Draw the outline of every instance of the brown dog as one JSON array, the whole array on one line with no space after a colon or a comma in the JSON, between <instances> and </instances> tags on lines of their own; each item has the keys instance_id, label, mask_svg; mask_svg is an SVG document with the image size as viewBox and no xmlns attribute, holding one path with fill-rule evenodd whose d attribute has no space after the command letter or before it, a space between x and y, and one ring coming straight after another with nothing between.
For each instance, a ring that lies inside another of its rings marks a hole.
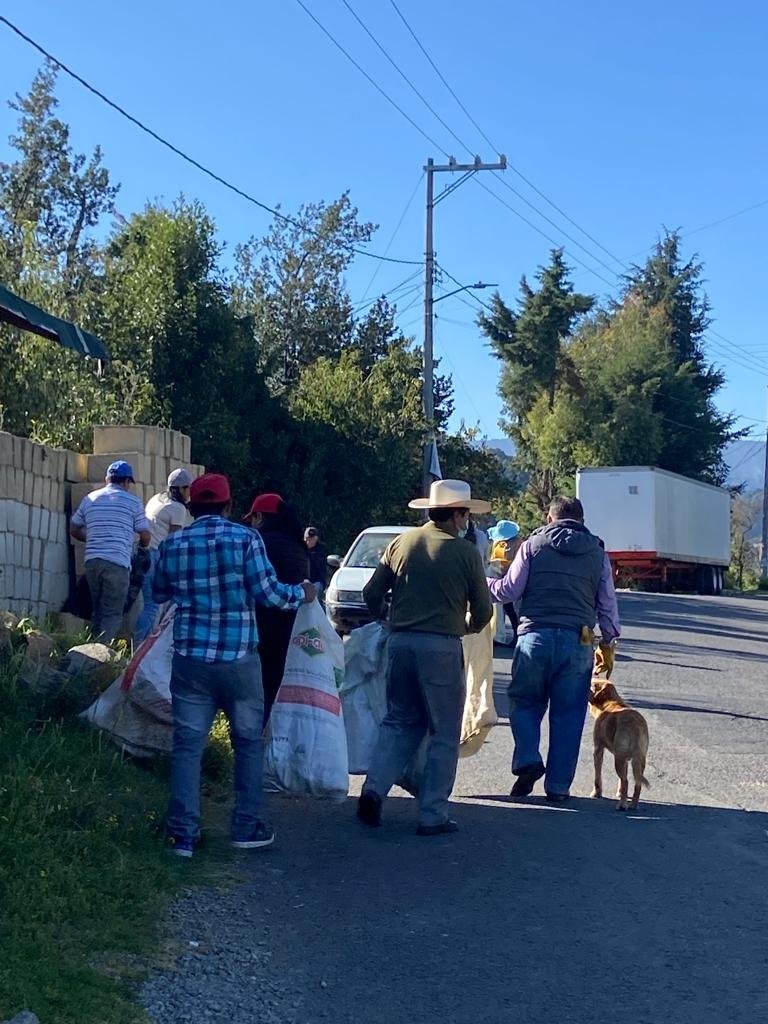
<instances>
[{"instance_id":1,"label":"brown dog","mask_svg":"<svg viewBox=\"0 0 768 1024\"><path fill-rule=\"evenodd\" d=\"M602 797L602 765L605 748L613 753L619 781L617 796L619 801L617 809L637 808L642 786L650 786L644 776L649 739L648 726L643 716L623 701L612 683L598 679L593 679L589 701L591 714L595 717L594 736L595 787L591 795L596 798ZM628 806L628 768L631 761L634 781L633 797Z\"/></svg>"}]
</instances>

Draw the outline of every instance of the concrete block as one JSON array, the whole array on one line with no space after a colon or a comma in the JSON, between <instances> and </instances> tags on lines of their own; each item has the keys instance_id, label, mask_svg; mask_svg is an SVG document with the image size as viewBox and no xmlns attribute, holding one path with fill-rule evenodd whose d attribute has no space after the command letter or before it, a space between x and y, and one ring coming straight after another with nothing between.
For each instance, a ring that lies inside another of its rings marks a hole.
<instances>
[{"instance_id":1,"label":"concrete block","mask_svg":"<svg viewBox=\"0 0 768 1024\"><path fill-rule=\"evenodd\" d=\"M51 512L46 509L41 509L40 512L39 535L42 539L46 541L50 539L50 534Z\"/></svg>"},{"instance_id":2,"label":"concrete block","mask_svg":"<svg viewBox=\"0 0 768 1024\"><path fill-rule=\"evenodd\" d=\"M37 476L42 476L43 474L44 449L42 445L36 444L32 444L32 473Z\"/></svg>"},{"instance_id":3,"label":"concrete block","mask_svg":"<svg viewBox=\"0 0 768 1024\"><path fill-rule=\"evenodd\" d=\"M23 477L23 500L25 504L32 505L34 498L34 486L35 478L31 472L25 470Z\"/></svg>"},{"instance_id":4,"label":"concrete block","mask_svg":"<svg viewBox=\"0 0 768 1024\"><path fill-rule=\"evenodd\" d=\"M14 464L14 442L13 435L0 430L0 465L10 466Z\"/></svg>"},{"instance_id":5,"label":"concrete block","mask_svg":"<svg viewBox=\"0 0 768 1024\"><path fill-rule=\"evenodd\" d=\"M113 450L107 453L101 453L88 456L87 480L92 483L99 483L103 485L108 467L112 463L119 460L127 461L132 467L137 480L141 475L143 468L143 458L138 451L117 451Z\"/></svg>"},{"instance_id":6,"label":"concrete block","mask_svg":"<svg viewBox=\"0 0 768 1024\"><path fill-rule=\"evenodd\" d=\"M44 480L41 475L33 475L32 505L38 507L42 505L43 500Z\"/></svg>"},{"instance_id":7,"label":"concrete block","mask_svg":"<svg viewBox=\"0 0 768 1024\"><path fill-rule=\"evenodd\" d=\"M7 497L11 500L21 502L24 497L24 474L22 469L19 469L15 468L8 468L8 476Z\"/></svg>"},{"instance_id":8,"label":"concrete block","mask_svg":"<svg viewBox=\"0 0 768 1024\"><path fill-rule=\"evenodd\" d=\"M10 532L8 512L9 503L7 499L3 498L0 498L0 536L4 536L6 532Z\"/></svg>"},{"instance_id":9,"label":"concrete block","mask_svg":"<svg viewBox=\"0 0 768 1024\"><path fill-rule=\"evenodd\" d=\"M191 460L191 438L187 435L181 435L182 443L182 460L188 464Z\"/></svg>"},{"instance_id":10,"label":"concrete block","mask_svg":"<svg viewBox=\"0 0 768 1024\"><path fill-rule=\"evenodd\" d=\"M29 531L30 515L30 507L21 502L12 502L10 512L9 527L14 534L21 536L28 535Z\"/></svg>"},{"instance_id":11,"label":"concrete block","mask_svg":"<svg viewBox=\"0 0 768 1024\"><path fill-rule=\"evenodd\" d=\"M93 431L93 454L105 454L117 452L145 452L146 445L143 426L127 426L109 425L107 426L94 426Z\"/></svg>"},{"instance_id":12,"label":"concrete block","mask_svg":"<svg viewBox=\"0 0 768 1024\"><path fill-rule=\"evenodd\" d=\"M15 591L14 595L17 601L28 602L30 598L31 584L31 573L29 569L25 568L19 568L16 572Z\"/></svg>"},{"instance_id":13,"label":"concrete block","mask_svg":"<svg viewBox=\"0 0 768 1024\"><path fill-rule=\"evenodd\" d=\"M65 452L65 466L64 475L65 479L71 482L76 483L82 482L86 480L88 471L88 457L85 453L71 452Z\"/></svg>"},{"instance_id":14,"label":"concrete block","mask_svg":"<svg viewBox=\"0 0 768 1024\"><path fill-rule=\"evenodd\" d=\"M76 483L71 485L70 490L71 508L74 513L77 509L86 495L100 488L103 484L83 482L85 483Z\"/></svg>"},{"instance_id":15,"label":"concrete block","mask_svg":"<svg viewBox=\"0 0 768 1024\"><path fill-rule=\"evenodd\" d=\"M18 563L22 568L31 568L31 541L28 535L21 538L21 557Z\"/></svg>"},{"instance_id":16,"label":"concrete block","mask_svg":"<svg viewBox=\"0 0 768 1024\"><path fill-rule=\"evenodd\" d=\"M8 478L9 468L5 465L0 464L0 500L6 499L9 497L8 488ZM13 472L11 467L11 472Z\"/></svg>"},{"instance_id":17,"label":"concrete block","mask_svg":"<svg viewBox=\"0 0 768 1024\"><path fill-rule=\"evenodd\" d=\"M32 538L30 541L30 568L34 571L40 572L43 562L43 553L44 549L43 542L38 538Z\"/></svg>"},{"instance_id":18,"label":"concrete block","mask_svg":"<svg viewBox=\"0 0 768 1024\"><path fill-rule=\"evenodd\" d=\"M34 538L41 538L41 515L42 509L38 507L33 507L30 514L30 524L29 528L30 536Z\"/></svg>"}]
</instances>

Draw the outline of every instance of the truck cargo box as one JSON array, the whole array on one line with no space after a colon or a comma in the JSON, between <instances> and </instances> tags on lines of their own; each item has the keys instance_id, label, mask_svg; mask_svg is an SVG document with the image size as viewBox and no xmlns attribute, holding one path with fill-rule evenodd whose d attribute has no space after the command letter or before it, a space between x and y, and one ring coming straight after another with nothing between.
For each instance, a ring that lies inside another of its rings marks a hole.
<instances>
[{"instance_id":1,"label":"truck cargo box","mask_svg":"<svg viewBox=\"0 0 768 1024\"><path fill-rule=\"evenodd\" d=\"M630 553L668 561L727 567L730 561L730 493L725 489L652 467L618 467L587 468L576 471L577 495L584 505L586 526L603 539L607 551L614 557Z\"/></svg>"}]
</instances>

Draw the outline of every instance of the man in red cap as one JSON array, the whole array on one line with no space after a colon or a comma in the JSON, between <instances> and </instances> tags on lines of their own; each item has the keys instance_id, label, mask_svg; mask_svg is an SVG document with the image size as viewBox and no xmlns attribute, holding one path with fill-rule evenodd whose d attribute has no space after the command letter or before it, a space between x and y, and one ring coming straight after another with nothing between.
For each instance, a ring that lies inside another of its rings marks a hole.
<instances>
[{"instance_id":1,"label":"man in red cap","mask_svg":"<svg viewBox=\"0 0 768 1024\"><path fill-rule=\"evenodd\" d=\"M279 582L258 533L229 521L231 495L227 477L209 473L191 483L189 510L195 522L189 527L168 537L160 546L152 591L156 603L175 602L174 651L171 680L174 726L170 801L166 826L177 856L191 857L200 834L200 772L202 756L216 711L222 709L229 720L235 757L235 805L232 822L232 845L242 850L269 846L274 840L274 832L260 817L262 790L262 739L264 703L255 612L256 604L292 610L315 599L315 588L308 582L291 586Z\"/></svg>"}]
</instances>

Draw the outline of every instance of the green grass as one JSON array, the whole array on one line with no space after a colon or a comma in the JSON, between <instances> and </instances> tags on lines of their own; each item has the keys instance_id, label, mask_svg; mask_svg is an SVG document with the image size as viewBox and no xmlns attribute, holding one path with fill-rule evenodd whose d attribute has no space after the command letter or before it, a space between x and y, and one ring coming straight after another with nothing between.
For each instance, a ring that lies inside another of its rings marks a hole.
<instances>
[{"instance_id":1,"label":"green grass","mask_svg":"<svg viewBox=\"0 0 768 1024\"><path fill-rule=\"evenodd\" d=\"M216 852L188 862L170 856L163 847L162 819L167 798L167 768L149 770L127 761L110 741L73 719L41 719L16 681L21 656L0 651L0 1020L26 1008L35 1012L45 1024L130 1024L147 1019L134 1000L135 984L150 955L161 952L160 918L175 893L193 883L210 880ZM223 797L229 762L226 737L219 728L212 756L218 797Z\"/></svg>"}]
</instances>

